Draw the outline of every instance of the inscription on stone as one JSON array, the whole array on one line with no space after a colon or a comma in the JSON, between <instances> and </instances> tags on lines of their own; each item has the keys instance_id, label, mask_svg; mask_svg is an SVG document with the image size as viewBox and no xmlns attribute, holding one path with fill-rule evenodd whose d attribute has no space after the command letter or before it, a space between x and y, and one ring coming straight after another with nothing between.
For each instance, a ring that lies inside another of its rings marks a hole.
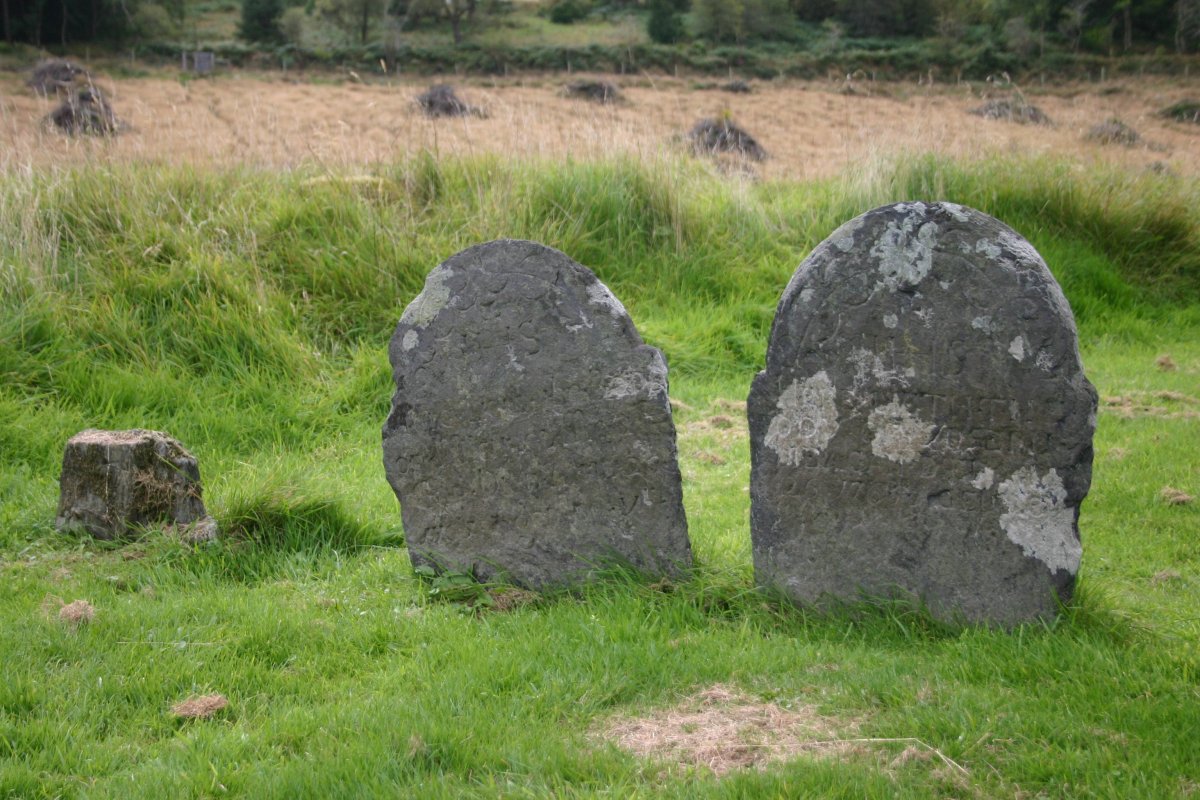
<instances>
[{"instance_id":1,"label":"inscription on stone","mask_svg":"<svg viewBox=\"0 0 1200 800\"><path fill-rule=\"evenodd\" d=\"M977 211L949 203L903 203L876 209L840 227L801 264L780 300L768 347L766 369L755 378L748 401L752 456L751 525L756 580L804 603L886 596L917 597L941 617L1006 625L1052 615L1071 594L1082 553L1077 523L1079 508L1090 486L1096 393L1082 372L1073 317L1064 295L1035 249L1005 225Z\"/></svg>"},{"instance_id":2,"label":"inscription on stone","mask_svg":"<svg viewBox=\"0 0 1200 800\"><path fill-rule=\"evenodd\" d=\"M382 435L386 474L399 500L407 543L414 565L472 574L481 580L506 579L536 589L577 584L595 570L617 562L653 574L676 574L692 563L667 388L667 365L660 351L643 343L622 304L593 273L556 250L528 241L501 240L473 247L450 258L429 274L423 292L406 308L389 346L397 393Z\"/></svg>"}]
</instances>

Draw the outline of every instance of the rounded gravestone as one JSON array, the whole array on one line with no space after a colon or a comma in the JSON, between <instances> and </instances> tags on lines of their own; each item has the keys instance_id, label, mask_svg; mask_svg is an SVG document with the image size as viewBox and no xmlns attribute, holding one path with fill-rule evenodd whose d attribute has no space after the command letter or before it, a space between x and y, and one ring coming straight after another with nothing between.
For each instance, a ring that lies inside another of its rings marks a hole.
<instances>
[{"instance_id":1,"label":"rounded gravestone","mask_svg":"<svg viewBox=\"0 0 1200 800\"><path fill-rule=\"evenodd\" d=\"M481 580L506 579L536 589L578 584L596 569L619 563L652 574L675 574L691 562L667 383L667 365L660 351L643 343L623 306L593 273L556 250L529 241L501 240L466 249L431 271L422 293L405 309L389 347L396 387L392 410L382 431L386 475L400 501L406 540L414 566L471 574Z\"/></svg>"},{"instance_id":2,"label":"rounded gravestone","mask_svg":"<svg viewBox=\"0 0 1200 800\"><path fill-rule=\"evenodd\" d=\"M1020 236L990 216L953 204L915 202L878 208L840 227L801 264L782 296L771 331L766 368L753 382L748 404L752 454L751 523L756 580L803 603L885 596L917 597L942 618L1008 625L1053 614L1071 593L1082 554L1076 518L1090 484L1097 393L1082 373L1074 321L1067 301L1037 252Z\"/></svg>"}]
</instances>

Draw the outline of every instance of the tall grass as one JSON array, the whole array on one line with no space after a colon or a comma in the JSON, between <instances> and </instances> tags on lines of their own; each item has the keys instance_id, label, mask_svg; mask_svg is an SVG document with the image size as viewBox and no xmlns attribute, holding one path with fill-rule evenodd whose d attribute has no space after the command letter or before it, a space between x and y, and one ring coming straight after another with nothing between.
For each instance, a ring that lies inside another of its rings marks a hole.
<instances>
[{"instance_id":1,"label":"tall grass","mask_svg":"<svg viewBox=\"0 0 1200 800\"><path fill-rule=\"evenodd\" d=\"M422 157L363 176L138 168L10 175L0 187L0 792L11 797L300 796L558 797L1173 796L1195 789L1200 580L1195 507L1163 504L1162 486L1196 489L1196 377L1200 356L1200 225L1196 184L1155 177L1080 175L1046 161L955 164L924 160L814 185L726 182L689 163L518 164ZM877 204L900 199L952 199L1005 219L1044 253L1078 314L1088 369L1104 394L1134 395L1149 411L1101 417L1095 487L1084 508L1085 563L1078 597L1056 623L1009 632L946 628L911 607L863 607L817 616L754 593L749 564L746 433L737 407L762 356L777 297L800 259L839 224ZM663 348L671 364L686 502L699 569L683 584L649 585L619 576L577 594L553 596L507 614L476 614L436 601L408 567L394 498L382 477L378 438L392 389L384 346L400 313L435 264L465 246L498 236L540 239L594 269L622 298L647 340ZM714 682L734 683L767 700L819 708L871 739L919 738L967 768L966 779L889 744L863 745L836 761L802 761L723 778L644 763L595 738L595 725L610 713L658 706ZM230 536L196 548L162 536L105 545L51 530L62 442L85 426L165 428L200 455L208 503ZM215 690L230 696L230 710L214 721L179 722L167 713L172 702ZM76 630L56 621L55 603L78 596L97 604L96 620ZM1169 351L1179 369L1160 371L1153 359Z\"/></svg>"}]
</instances>

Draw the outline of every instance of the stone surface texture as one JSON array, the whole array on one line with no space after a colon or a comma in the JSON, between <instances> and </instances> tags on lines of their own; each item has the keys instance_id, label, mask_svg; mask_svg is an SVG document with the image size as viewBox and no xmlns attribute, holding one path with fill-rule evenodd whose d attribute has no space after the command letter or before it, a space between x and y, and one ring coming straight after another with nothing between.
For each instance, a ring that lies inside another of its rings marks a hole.
<instances>
[{"instance_id":1,"label":"stone surface texture","mask_svg":"<svg viewBox=\"0 0 1200 800\"><path fill-rule=\"evenodd\" d=\"M755 378L748 400L752 463L751 523L756 580L804 604L885 596L918 598L941 618L1008 625L1052 615L1071 593L1082 554L1077 522L1080 504L1089 490L1097 397L1082 371L1073 316L1060 288L1031 244L996 219L963 206L914 202L882 207L850 221L817 247L798 269L782 296L771 333L765 370Z\"/></svg>"},{"instance_id":2,"label":"stone surface texture","mask_svg":"<svg viewBox=\"0 0 1200 800\"><path fill-rule=\"evenodd\" d=\"M108 431L88 429L72 437L66 444L60 481L60 500L55 526L60 530L83 529L97 538L112 539L135 533L141 528L165 524L180 525L185 540L196 541L216 536L216 524L207 514L203 502L198 462L179 442L163 433L147 430Z\"/></svg>"},{"instance_id":3,"label":"stone surface texture","mask_svg":"<svg viewBox=\"0 0 1200 800\"><path fill-rule=\"evenodd\" d=\"M473 247L454 256L430 272L423 291L405 310L389 346L396 390L382 436L386 474L400 502L406 539L414 566L471 574L481 580L503 579L534 589L577 585L595 570L617 562L651 574L676 574L691 562L667 383L667 365L660 351L644 344L620 301L591 272L556 250L529 241L501 240Z\"/></svg>"}]
</instances>

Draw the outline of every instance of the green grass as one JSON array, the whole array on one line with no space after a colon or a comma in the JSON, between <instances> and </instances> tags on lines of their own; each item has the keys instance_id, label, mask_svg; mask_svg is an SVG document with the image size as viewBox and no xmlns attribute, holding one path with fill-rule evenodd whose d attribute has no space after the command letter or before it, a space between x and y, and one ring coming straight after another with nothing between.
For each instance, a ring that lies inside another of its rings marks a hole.
<instances>
[{"instance_id":1,"label":"green grass","mask_svg":"<svg viewBox=\"0 0 1200 800\"><path fill-rule=\"evenodd\" d=\"M750 797L1173 797L1195 792L1200 775L1200 505L1167 506L1158 495L1167 484L1200 495L1200 226L1195 182L1119 174L1081 175L1050 161L949 164L927 159L822 184L729 184L687 163L526 164L422 158L380 169L371 181L315 175L118 168L4 176L0 202L0 797ZM1103 396L1137 397L1140 410L1128 419L1107 406L1099 418L1095 479L1080 522L1086 548L1078 595L1056 623L1002 631L948 628L907 606L858 607L823 616L781 605L752 591L748 527L748 444L737 403L760 365L775 302L801 257L843 221L885 201L916 198L957 200L997 215L1027 236L1047 258L1078 313L1085 366ZM392 393L384 346L401 311L436 263L467 245L504 235L540 239L594 269L621 297L645 336L670 358L687 511L699 568L689 581L664 587L617 575L582 592L550 596L507 613L475 613L436 599L408 566L395 500L382 475L379 432ZM903 744L865 744L833 760L804 759L716 779L703 771L663 770L597 740L590 732L611 714L652 710L716 682L858 725L854 737L922 740L969 770L965 779L935 759L896 761ZM137 542L103 544L52 530L63 441L86 427L158 427L178 437L200 458L209 507L232 537L195 548L155 534ZM168 711L174 702L209 691L226 694L231 706L211 721L177 722ZM94 602L97 617L76 631L56 619L58 600ZM729 429L706 422L718 414L734 419ZM1167 353L1178 369L1155 365Z\"/></svg>"}]
</instances>

